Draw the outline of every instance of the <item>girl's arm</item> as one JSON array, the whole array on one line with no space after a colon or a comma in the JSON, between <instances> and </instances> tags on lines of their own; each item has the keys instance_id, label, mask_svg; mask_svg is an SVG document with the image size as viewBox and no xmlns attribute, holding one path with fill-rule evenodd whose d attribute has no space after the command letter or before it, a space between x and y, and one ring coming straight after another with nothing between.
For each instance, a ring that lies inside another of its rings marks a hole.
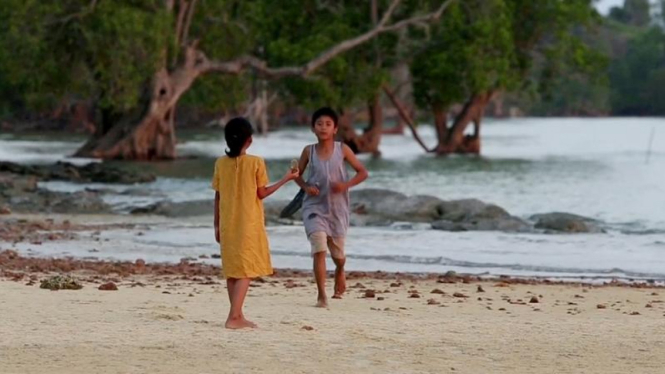
<instances>
[{"instance_id":1,"label":"girl's arm","mask_svg":"<svg viewBox=\"0 0 665 374\"><path fill-rule=\"evenodd\" d=\"M364 165L358 160L356 156L351 149L347 145L343 144L342 146L344 158L351 166L356 172L355 176L346 182L340 183L335 183L331 185L331 188L334 193L340 193L345 191L365 181L368 177L368 173Z\"/></svg>"},{"instance_id":2,"label":"girl's arm","mask_svg":"<svg viewBox=\"0 0 665 374\"><path fill-rule=\"evenodd\" d=\"M257 194L258 198L262 200L273 194L275 192L285 184L292 180L299 178L299 170L293 170L289 169L285 176L278 182L272 185L268 186L258 187L257 190Z\"/></svg>"},{"instance_id":3,"label":"girl's arm","mask_svg":"<svg viewBox=\"0 0 665 374\"><path fill-rule=\"evenodd\" d=\"M315 186L309 186L303 178L304 173L308 165L309 160L310 156L310 146L308 146L303 149L299 162L299 167L300 175L295 180L299 187L304 190L308 195L315 196L319 195L319 189Z\"/></svg>"},{"instance_id":4,"label":"girl's arm","mask_svg":"<svg viewBox=\"0 0 665 374\"><path fill-rule=\"evenodd\" d=\"M304 189L308 186L307 185L303 178L304 173L307 167L309 159L309 148L311 147L305 147L302 152L299 160L299 164L298 166L300 171L300 175L295 180L296 184L301 188Z\"/></svg>"},{"instance_id":5,"label":"girl's arm","mask_svg":"<svg viewBox=\"0 0 665 374\"><path fill-rule=\"evenodd\" d=\"M216 192L215 195L214 210L215 208L214 215L214 222L215 234L215 238L218 243L220 242L220 237L219 218L220 220L219 213L219 203L220 197L219 192Z\"/></svg>"}]
</instances>

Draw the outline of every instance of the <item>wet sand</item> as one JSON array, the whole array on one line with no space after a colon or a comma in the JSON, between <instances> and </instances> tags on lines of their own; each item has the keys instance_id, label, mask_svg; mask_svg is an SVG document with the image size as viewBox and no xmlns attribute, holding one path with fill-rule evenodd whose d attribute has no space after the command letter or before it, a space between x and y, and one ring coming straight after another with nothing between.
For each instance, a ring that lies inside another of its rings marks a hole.
<instances>
[{"instance_id":1,"label":"wet sand","mask_svg":"<svg viewBox=\"0 0 665 374\"><path fill-rule=\"evenodd\" d=\"M225 287L219 279L200 276L157 275L143 274L119 278L116 274L100 275L84 269L71 273L83 282L83 289L52 291L39 288L39 281L48 277L45 273L26 273L19 279L14 269L0 283L0 373L314 373L362 372L375 373L661 373L665 363L665 289L610 286L598 287L579 285L513 284L506 282L451 281L445 278L422 280L390 275L387 279L350 279L348 292L343 300L331 300L329 309L314 308L315 287L307 277L272 277L253 283L244 313L261 327L255 330L231 331L223 328L228 305ZM100 291L99 284L115 279L118 291Z\"/></svg>"}]
</instances>

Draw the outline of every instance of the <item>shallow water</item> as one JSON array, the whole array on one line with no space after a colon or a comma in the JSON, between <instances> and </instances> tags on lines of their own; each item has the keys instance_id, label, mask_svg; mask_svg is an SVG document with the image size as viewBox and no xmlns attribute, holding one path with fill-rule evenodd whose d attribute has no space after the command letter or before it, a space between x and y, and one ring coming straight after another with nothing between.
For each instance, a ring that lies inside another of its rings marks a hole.
<instances>
[{"instance_id":1,"label":"shallow water","mask_svg":"<svg viewBox=\"0 0 665 374\"><path fill-rule=\"evenodd\" d=\"M640 277L665 279L665 119L614 118L610 119L523 119L488 122L483 128L483 156L439 158L424 154L410 136L386 136L382 144L383 157L378 160L363 157L372 176L364 186L396 190L410 195L425 194L447 199L475 198L500 205L512 214L526 218L533 214L556 211L575 213L606 221L611 229L607 235L550 235L491 233L450 233L428 230L352 228L348 244L351 268L368 270L489 272L493 274L568 276ZM160 200L188 201L210 198L209 180L215 157L223 153L222 132L186 134L179 146L179 154L201 156L169 163L140 163L122 166L149 170L160 176L157 181L141 188L142 192L123 195L108 195L107 200L119 210ZM207 233L211 227L181 225L167 230L153 230L163 239L151 242L149 237L133 238L137 246L125 254L133 259L147 254L157 260L177 260L181 257L214 252L216 247ZM250 151L267 159L271 177L276 180L288 167L288 163L314 138L307 130L281 130L265 138L257 137ZM14 139L7 135L0 137L0 158L28 162L42 162L66 158L80 143L74 142ZM311 266L302 229L297 227L272 227L270 237L276 266L306 268ZM119 192L137 188L133 186L74 185L60 182L44 183L47 188L70 191L90 187L116 188ZM288 200L297 190L292 185L278 192L275 198ZM421 130L426 142L434 143L434 132L425 125ZM652 130L654 134L650 155L648 151Z\"/></svg>"}]
</instances>

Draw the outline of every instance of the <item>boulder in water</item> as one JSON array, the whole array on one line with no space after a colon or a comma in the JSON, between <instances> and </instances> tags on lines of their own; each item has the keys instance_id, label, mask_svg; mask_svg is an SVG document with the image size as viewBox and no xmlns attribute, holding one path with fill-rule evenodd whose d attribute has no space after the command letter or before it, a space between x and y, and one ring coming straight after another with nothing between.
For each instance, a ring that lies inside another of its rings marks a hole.
<instances>
[{"instance_id":1,"label":"boulder in water","mask_svg":"<svg viewBox=\"0 0 665 374\"><path fill-rule=\"evenodd\" d=\"M377 216L351 213L349 223L351 227L387 227L389 226L394 222Z\"/></svg>"},{"instance_id":2,"label":"boulder in water","mask_svg":"<svg viewBox=\"0 0 665 374\"><path fill-rule=\"evenodd\" d=\"M17 213L49 213L72 214L96 214L111 213L111 208L101 198L97 193L86 191L82 191L71 193L49 191L40 189L35 192L29 192L17 190L3 191L0 195L0 204L4 204Z\"/></svg>"},{"instance_id":3,"label":"boulder in water","mask_svg":"<svg viewBox=\"0 0 665 374\"><path fill-rule=\"evenodd\" d=\"M41 180L61 180L75 182L91 183L130 184L151 182L156 179L154 175L121 169L117 167L104 163L92 163L82 166L78 166L70 163L60 162L50 165L26 165L0 161L0 172L7 172L19 175L29 176L33 176Z\"/></svg>"},{"instance_id":4,"label":"boulder in water","mask_svg":"<svg viewBox=\"0 0 665 374\"><path fill-rule=\"evenodd\" d=\"M492 231L515 232L527 232L531 231L531 227L527 223L516 217L505 217L507 218L495 219L474 219L463 222L455 222L444 220L436 221L432 223L432 228L437 230L448 231Z\"/></svg>"},{"instance_id":5,"label":"boulder in water","mask_svg":"<svg viewBox=\"0 0 665 374\"><path fill-rule=\"evenodd\" d=\"M438 207L443 201L435 197L429 196L417 196L407 197L406 195L393 191L378 189L364 189L351 192L351 210L360 215L371 215L394 221L421 222L430 222L438 218Z\"/></svg>"},{"instance_id":6,"label":"boulder in water","mask_svg":"<svg viewBox=\"0 0 665 374\"><path fill-rule=\"evenodd\" d=\"M498 206L492 204L488 204L476 199L464 199L460 200L443 201L438 207L438 214L440 219L455 222L468 222L468 221L481 219L488 220L496 220L511 217L509 213L504 209Z\"/></svg>"},{"instance_id":7,"label":"boulder in water","mask_svg":"<svg viewBox=\"0 0 665 374\"><path fill-rule=\"evenodd\" d=\"M81 191L69 194L57 194L58 198L52 200L50 209L52 213L71 214L96 214L109 213L111 210L109 206L104 202L98 194L85 191Z\"/></svg>"},{"instance_id":8,"label":"boulder in water","mask_svg":"<svg viewBox=\"0 0 665 374\"><path fill-rule=\"evenodd\" d=\"M210 199L211 200L199 200L175 203L170 201L165 201L159 202L142 207L138 207L131 210L130 213L134 215L157 215L169 217L188 217L212 215L214 214L214 201Z\"/></svg>"},{"instance_id":9,"label":"boulder in water","mask_svg":"<svg viewBox=\"0 0 665 374\"><path fill-rule=\"evenodd\" d=\"M509 214L506 210L496 205L488 204L476 199L462 199L442 202L438 207L440 219L436 221L432 224L432 228L439 230L450 231L491 231L524 232L530 230L530 226L522 220Z\"/></svg>"},{"instance_id":10,"label":"boulder in water","mask_svg":"<svg viewBox=\"0 0 665 374\"><path fill-rule=\"evenodd\" d=\"M601 233L606 232L599 226L600 222L594 219L586 217L568 213L555 212L553 213L541 214L533 215L530 219L535 222L535 228L557 232L574 233Z\"/></svg>"},{"instance_id":11,"label":"boulder in water","mask_svg":"<svg viewBox=\"0 0 665 374\"><path fill-rule=\"evenodd\" d=\"M517 232L527 231L531 229L527 223L516 217L511 216L504 208L474 199L470 199L446 201L430 196L407 196L397 192L379 189L366 189L351 192L351 207L355 216L352 215L352 225L367 226L371 222L387 226L394 222L417 222L432 223L432 228L447 231L487 231L491 230Z\"/></svg>"},{"instance_id":12,"label":"boulder in water","mask_svg":"<svg viewBox=\"0 0 665 374\"><path fill-rule=\"evenodd\" d=\"M264 211L266 219L276 220L280 218L287 218L298 219L300 215L295 213L292 217L282 217L282 213L285 208L290 202L287 200L271 200L269 199L264 201Z\"/></svg>"}]
</instances>

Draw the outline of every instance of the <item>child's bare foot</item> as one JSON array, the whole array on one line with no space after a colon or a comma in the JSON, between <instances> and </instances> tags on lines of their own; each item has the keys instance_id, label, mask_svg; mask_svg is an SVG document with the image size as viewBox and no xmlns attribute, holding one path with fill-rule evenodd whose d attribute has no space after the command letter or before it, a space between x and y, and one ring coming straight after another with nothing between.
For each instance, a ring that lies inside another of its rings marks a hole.
<instances>
[{"instance_id":1,"label":"child's bare foot","mask_svg":"<svg viewBox=\"0 0 665 374\"><path fill-rule=\"evenodd\" d=\"M346 280L345 273L343 268L337 268L335 272L335 277L334 294L333 299L341 299L346 290Z\"/></svg>"},{"instance_id":2,"label":"child's bare foot","mask_svg":"<svg viewBox=\"0 0 665 374\"><path fill-rule=\"evenodd\" d=\"M257 326L256 324L243 318L239 318L235 319L227 319L225 326L228 329L237 329L252 328L256 328Z\"/></svg>"},{"instance_id":3,"label":"child's bare foot","mask_svg":"<svg viewBox=\"0 0 665 374\"><path fill-rule=\"evenodd\" d=\"M243 313L240 318L245 321L251 325L251 328L257 328L258 326L257 324L251 321L246 319L246 318Z\"/></svg>"},{"instance_id":4,"label":"child's bare foot","mask_svg":"<svg viewBox=\"0 0 665 374\"><path fill-rule=\"evenodd\" d=\"M318 308L328 308L327 296L319 296L317 302L315 306Z\"/></svg>"}]
</instances>

